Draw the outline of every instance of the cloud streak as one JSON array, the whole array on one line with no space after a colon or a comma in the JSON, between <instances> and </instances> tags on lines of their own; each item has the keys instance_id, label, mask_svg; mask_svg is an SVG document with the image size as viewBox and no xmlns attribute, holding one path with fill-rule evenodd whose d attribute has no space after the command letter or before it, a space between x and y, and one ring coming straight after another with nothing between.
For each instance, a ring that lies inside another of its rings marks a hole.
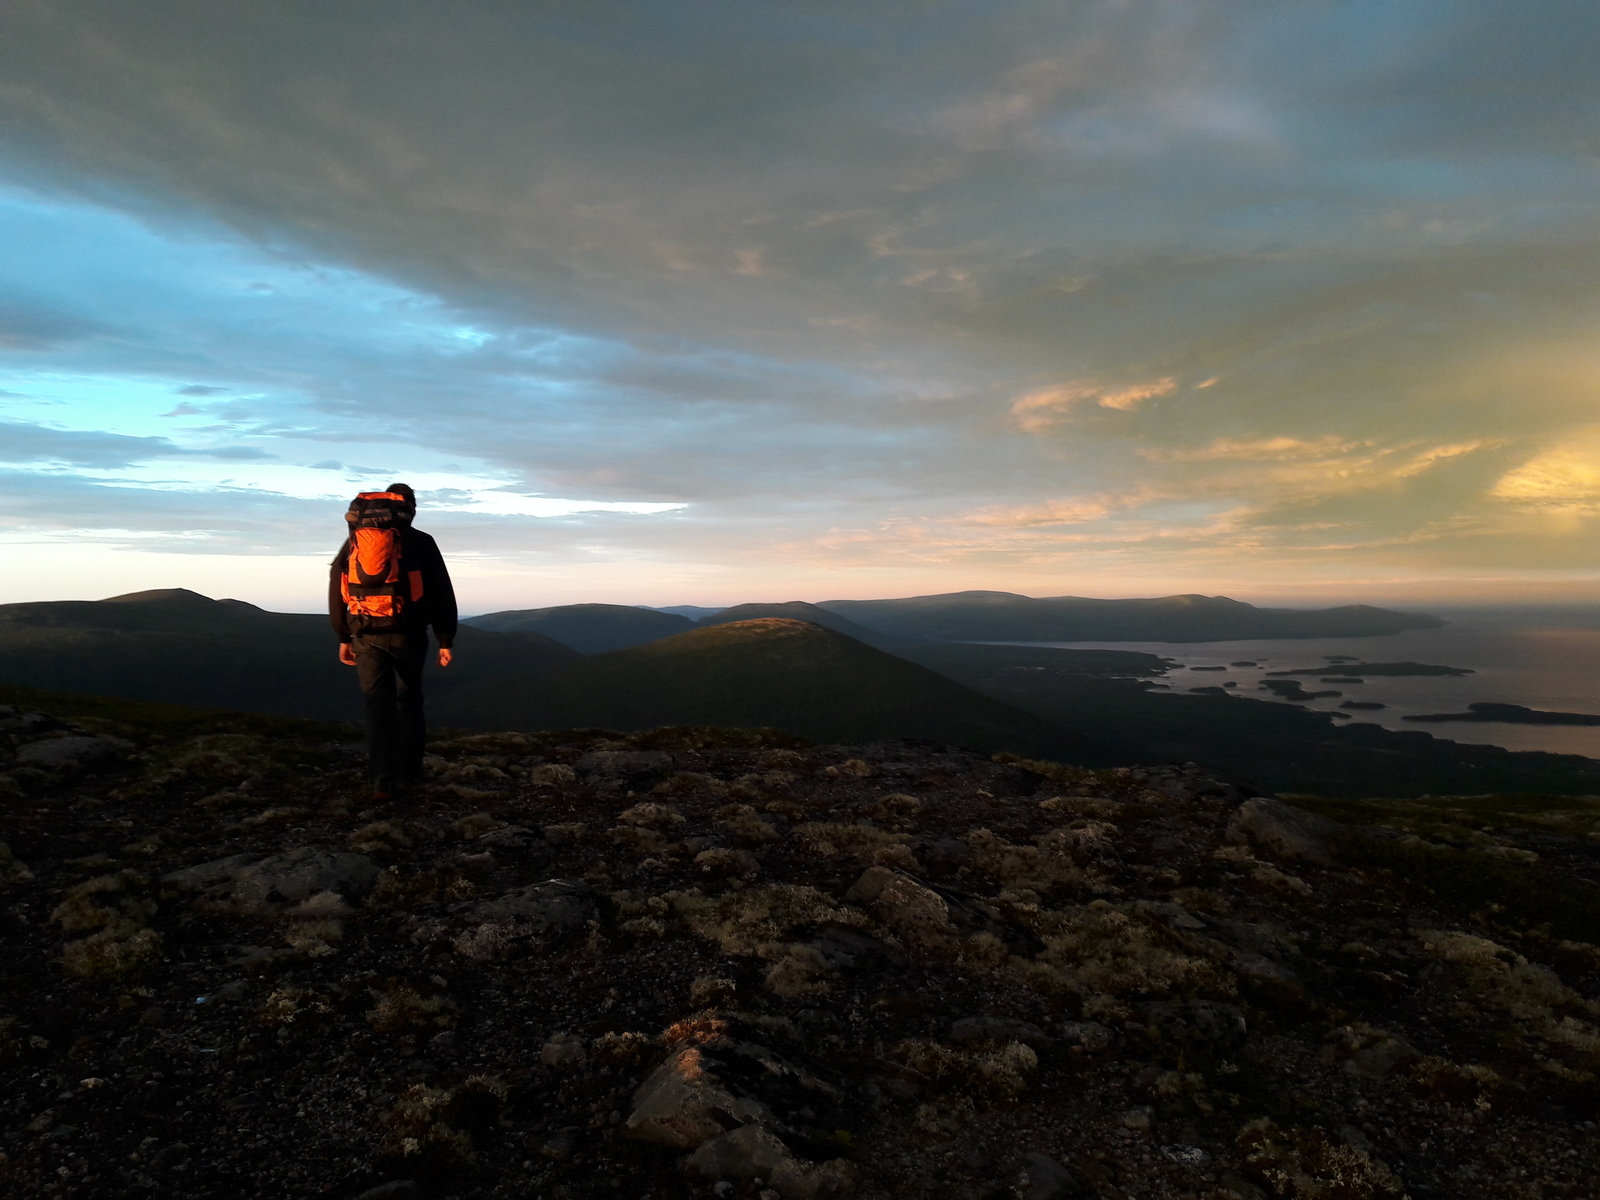
<instances>
[{"instance_id":1,"label":"cloud streak","mask_svg":"<svg viewBox=\"0 0 1600 1200\"><path fill-rule=\"evenodd\" d=\"M447 544L483 563L497 605L538 602L562 568L618 599L721 600L722 580L791 590L797 571L830 573L821 595L875 587L903 563L913 585L1097 590L1273 586L1288 556L1307 577L1342 581L1360 558L1450 595L1457 579L1593 572L1597 285L1595 165L1584 147L1600 87L1585 55L1600 19L1580 6L1481 0L1403 6L1129 2L747 6L727 0L544 7L396 4L379 21L359 6L15 1L0 18L0 295L1 501L15 532L27 536L46 490L90 530L166 528L185 553L309 554L327 538L324 504L397 472L425 489Z\"/></svg>"}]
</instances>

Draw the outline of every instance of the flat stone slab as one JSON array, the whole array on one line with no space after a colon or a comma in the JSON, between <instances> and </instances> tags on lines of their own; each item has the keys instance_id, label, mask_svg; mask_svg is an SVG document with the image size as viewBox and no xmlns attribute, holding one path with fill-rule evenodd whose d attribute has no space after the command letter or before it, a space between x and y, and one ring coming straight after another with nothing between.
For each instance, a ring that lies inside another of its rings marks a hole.
<instances>
[{"instance_id":1,"label":"flat stone slab","mask_svg":"<svg viewBox=\"0 0 1600 1200\"><path fill-rule=\"evenodd\" d=\"M16 765L55 770L73 770L114 762L126 756L133 748L132 744L117 738L84 735L51 738L26 744L15 753Z\"/></svg>"},{"instance_id":2,"label":"flat stone slab","mask_svg":"<svg viewBox=\"0 0 1600 1200\"><path fill-rule=\"evenodd\" d=\"M251 915L273 915L329 892L350 901L365 896L375 885L380 869L372 859L360 854L308 847L270 856L236 855L172 872L162 878L162 884L199 893L198 902L214 911Z\"/></svg>"}]
</instances>

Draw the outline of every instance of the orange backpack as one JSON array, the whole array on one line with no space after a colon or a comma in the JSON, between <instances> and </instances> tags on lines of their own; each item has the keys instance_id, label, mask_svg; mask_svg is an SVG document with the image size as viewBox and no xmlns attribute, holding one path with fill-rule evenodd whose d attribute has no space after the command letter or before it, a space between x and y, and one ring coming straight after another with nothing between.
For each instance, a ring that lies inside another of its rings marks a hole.
<instances>
[{"instance_id":1,"label":"orange backpack","mask_svg":"<svg viewBox=\"0 0 1600 1200\"><path fill-rule=\"evenodd\" d=\"M406 605L423 599L422 572L404 570L402 531L410 512L410 502L397 492L359 493L345 515L351 529L346 567L341 576L341 591L350 615L371 622L391 623L400 617Z\"/></svg>"}]
</instances>

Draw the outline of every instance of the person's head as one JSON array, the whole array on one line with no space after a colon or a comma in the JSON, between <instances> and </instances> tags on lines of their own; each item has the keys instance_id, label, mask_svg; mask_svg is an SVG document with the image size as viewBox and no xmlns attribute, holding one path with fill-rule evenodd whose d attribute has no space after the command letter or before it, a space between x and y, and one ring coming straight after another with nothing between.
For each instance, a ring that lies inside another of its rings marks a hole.
<instances>
[{"instance_id":1,"label":"person's head","mask_svg":"<svg viewBox=\"0 0 1600 1200\"><path fill-rule=\"evenodd\" d=\"M403 497L410 515L414 515L417 503L414 490L409 484L398 482L387 485L386 491Z\"/></svg>"}]
</instances>

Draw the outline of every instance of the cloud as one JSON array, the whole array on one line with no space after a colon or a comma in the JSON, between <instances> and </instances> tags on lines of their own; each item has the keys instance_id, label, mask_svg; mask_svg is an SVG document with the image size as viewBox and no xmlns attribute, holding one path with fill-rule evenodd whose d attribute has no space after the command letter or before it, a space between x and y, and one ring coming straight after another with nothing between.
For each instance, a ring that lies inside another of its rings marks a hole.
<instances>
[{"instance_id":1,"label":"cloud","mask_svg":"<svg viewBox=\"0 0 1600 1200\"><path fill-rule=\"evenodd\" d=\"M1570 443L1549 448L1535 455L1503 475L1489 492L1494 499L1529 508L1600 515L1600 426L1577 432Z\"/></svg>"},{"instance_id":2,"label":"cloud","mask_svg":"<svg viewBox=\"0 0 1600 1200\"><path fill-rule=\"evenodd\" d=\"M1452 553L1465 563L1577 561L1586 528L1545 533L1562 491L1582 490L1593 410L1597 198L1583 144L1600 86L1581 49L1600 19L1571 10L1549 21L1490 0L1424 7L995 3L944 7L903 0L860 8L597 0L562 14L483 2L397 8L380 23L335 7L13 2L0 19L0 203L0 409L31 466L7 480L15 498L70 466L89 505L120 471L119 499L181 485L194 495L150 502L177 536L211 508L262 505L316 541L322 494L404 475L479 497L440 517L465 544L523 567L614 561L662 579L908 559L982 562L995 587L1050 567L1073 579L1117 561L1279 576L1281 555L1386 556L1425 575ZM494 503L610 504L619 510L543 517L486 511Z\"/></svg>"},{"instance_id":3,"label":"cloud","mask_svg":"<svg viewBox=\"0 0 1600 1200\"><path fill-rule=\"evenodd\" d=\"M1147 400L1171 395L1179 389L1176 381L1170 376L1138 383L1113 385L1084 382L1077 382L1041 389L1019 397L1012 403L1011 412L1019 428L1028 433L1043 433L1053 428L1067 417L1071 409L1084 402L1093 400L1100 407L1122 411L1131 411Z\"/></svg>"},{"instance_id":4,"label":"cloud","mask_svg":"<svg viewBox=\"0 0 1600 1200\"><path fill-rule=\"evenodd\" d=\"M0 295L0 351L39 351L87 337L101 331L93 323L44 301Z\"/></svg>"},{"instance_id":5,"label":"cloud","mask_svg":"<svg viewBox=\"0 0 1600 1200\"><path fill-rule=\"evenodd\" d=\"M119 468L150 461L188 457L262 462L274 457L258 447L222 446L206 449L185 449L161 437L134 437L94 431L64 430L23 422L0 421L0 461L11 464L31 463L56 463L80 467Z\"/></svg>"}]
</instances>

